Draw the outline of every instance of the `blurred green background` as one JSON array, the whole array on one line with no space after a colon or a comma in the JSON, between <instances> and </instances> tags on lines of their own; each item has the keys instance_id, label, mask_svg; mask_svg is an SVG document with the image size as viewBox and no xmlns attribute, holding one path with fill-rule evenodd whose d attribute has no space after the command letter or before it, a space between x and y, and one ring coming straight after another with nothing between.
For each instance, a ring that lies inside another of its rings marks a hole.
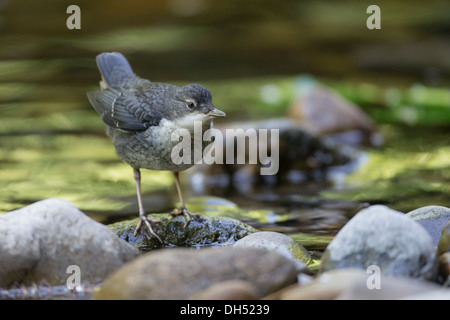
<instances>
[{"instance_id":1,"label":"blurred green background","mask_svg":"<svg viewBox=\"0 0 450 320\"><path fill-rule=\"evenodd\" d=\"M259 119L283 115L295 93L293 84L298 75L308 74L359 105L379 124L386 139L386 146L373 156L368 168L352 180L359 182L357 191L344 194L344 198L360 201L386 202L405 210L418 204L409 202L411 198L424 197L420 203L449 205L449 160L450 94L448 89L450 69L450 3L446 1L286 1L188 0L144 1L98 0L94 1L20 0L0 0L0 211L5 212L48 197L59 197L70 201L91 214L128 208L128 214L134 212L135 192L130 168L118 160L110 143L105 136L103 124L86 99L85 92L98 86L99 77L94 57L102 51L119 51L126 55L138 75L151 80L179 83L200 82L212 91L215 105L229 114L229 119ZM163 172L144 174L143 190L150 197L156 211L168 208L174 199L163 200L169 189L173 192L173 180ZM368 30L366 7L376 3L381 9L381 30ZM81 30L68 30L66 8L73 3L81 8ZM261 100L261 90L267 83L279 87L282 96L270 105ZM402 189L400 196L392 191Z\"/></svg>"}]
</instances>

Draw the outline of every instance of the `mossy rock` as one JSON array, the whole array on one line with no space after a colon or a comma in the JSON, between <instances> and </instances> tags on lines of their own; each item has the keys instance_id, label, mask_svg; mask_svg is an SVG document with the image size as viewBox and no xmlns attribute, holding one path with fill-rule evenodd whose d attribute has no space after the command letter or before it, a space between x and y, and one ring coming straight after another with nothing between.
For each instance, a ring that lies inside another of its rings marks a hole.
<instances>
[{"instance_id":1,"label":"mossy rock","mask_svg":"<svg viewBox=\"0 0 450 320\"><path fill-rule=\"evenodd\" d=\"M122 239L135 246L140 250L144 252L159 248L170 247L190 247L213 246L224 246L233 244L236 241L258 230L238 220L226 217L212 217L201 215L201 218L192 218L187 227L185 227L185 220L184 216L177 216L172 218L169 214L150 214L149 218L160 222L153 225L154 232L161 238L162 243L154 236L149 232L148 228L144 225L135 237L134 232L139 221L139 218L115 223L107 226Z\"/></svg>"}]
</instances>

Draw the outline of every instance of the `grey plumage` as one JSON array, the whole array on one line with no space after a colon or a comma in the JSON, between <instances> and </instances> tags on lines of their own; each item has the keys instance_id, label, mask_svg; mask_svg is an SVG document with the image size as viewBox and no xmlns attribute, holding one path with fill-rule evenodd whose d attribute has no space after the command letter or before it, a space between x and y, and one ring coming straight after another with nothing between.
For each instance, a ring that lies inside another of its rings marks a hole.
<instances>
[{"instance_id":1,"label":"grey plumage","mask_svg":"<svg viewBox=\"0 0 450 320\"><path fill-rule=\"evenodd\" d=\"M127 68L128 64L122 55L114 53L111 58L111 53L103 53L96 59L103 64L99 69L106 73L101 75L109 85L104 89L87 93L88 98L95 110L100 114L103 121L107 126L106 130L113 142L119 157L134 168L144 168L154 170L162 170L179 171L184 170L194 165L194 160L187 164L174 164L171 158L171 149L180 142L171 140L173 131L181 128L188 129L193 135L194 119L202 122L203 130L209 129L213 116L207 115L211 111L217 110L212 104L212 98L210 92L204 87L198 84L192 84L182 87L166 83L151 82L135 75L131 70ZM192 100L197 105L191 109L185 104ZM116 61L120 64L117 69L111 64ZM109 86L110 83L117 84L120 78L120 86ZM193 121L182 121L191 117ZM124 59L118 59L116 55L120 55ZM111 73L115 74L111 82ZM118 71L124 71L123 75Z\"/></svg>"},{"instance_id":2,"label":"grey plumage","mask_svg":"<svg viewBox=\"0 0 450 320\"><path fill-rule=\"evenodd\" d=\"M134 169L140 207L140 217L153 233L148 219L143 211L140 195L140 168L155 170L169 170L175 173L188 168L194 165L193 154L191 163L174 164L170 155L173 149L180 141L172 141L172 133L178 129L187 129L193 137L194 129L194 121L202 121L202 132L211 127L213 117L226 116L222 111L218 110L213 106L211 93L204 87L198 84L191 84L184 86L154 82L138 77L133 71L126 58L121 53L102 53L95 58L102 77L100 84L101 89L87 93L88 98L93 107L100 115L106 126L107 134L112 140L119 157ZM190 214L185 208L179 185L178 174L175 174L181 205L180 212L186 216L187 221ZM191 139L191 145L194 146L194 139Z\"/></svg>"},{"instance_id":3,"label":"grey plumage","mask_svg":"<svg viewBox=\"0 0 450 320\"><path fill-rule=\"evenodd\" d=\"M111 52L109 53L103 53L97 56L96 59L97 65L101 74L108 85L109 86L113 87L122 85L126 80L135 77L135 76L129 63L125 57L121 53Z\"/></svg>"}]
</instances>

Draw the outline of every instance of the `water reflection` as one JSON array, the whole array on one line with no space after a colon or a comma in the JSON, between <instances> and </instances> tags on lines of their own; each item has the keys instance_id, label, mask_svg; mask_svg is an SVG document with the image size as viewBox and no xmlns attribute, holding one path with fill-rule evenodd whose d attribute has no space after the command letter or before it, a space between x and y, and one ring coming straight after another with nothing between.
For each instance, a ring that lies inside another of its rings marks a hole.
<instances>
[{"instance_id":1,"label":"water reflection","mask_svg":"<svg viewBox=\"0 0 450 320\"><path fill-rule=\"evenodd\" d=\"M227 1L137 1L132 4L116 1L78 1L82 11L82 30L66 29L66 4L49 0L37 1L1 1L0 87L0 211L5 212L44 198L57 197L70 201L99 220L106 221L113 216L136 215L134 188L129 167L119 161L104 133L103 125L86 100L85 92L96 86L99 80L94 61L95 55L102 51L122 51L129 56L141 76L157 81L202 82L213 92L215 104L229 115L230 120L252 120L284 116L298 89L298 75L307 72L321 79L323 83L363 108L380 127L386 143L380 150L368 150L369 160L364 167L347 177L348 172L338 170L345 178L338 182L316 172L307 178L301 171L292 171L287 183L275 186L253 184L247 180L237 183L241 187L248 183L247 193L235 188L226 193L218 186L198 192L191 188L191 197L206 194L220 195L238 204L247 219L262 228L289 231L297 230L334 232L359 208L367 203L384 203L404 211L431 204L448 206L449 155L450 94L447 88L449 68L447 55L449 48L445 32L448 19L447 2L423 3L415 1L406 8L397 3L385 3L381 6L384 19L380 32L369 32L365 27L365 4L346 1L337 6L325 1L261 1L257 2ZM173 188L171 175L164 172L143 172L144 207L159 211L171 209L174 201L166 190Z\"/></svg>"}]
</instances>

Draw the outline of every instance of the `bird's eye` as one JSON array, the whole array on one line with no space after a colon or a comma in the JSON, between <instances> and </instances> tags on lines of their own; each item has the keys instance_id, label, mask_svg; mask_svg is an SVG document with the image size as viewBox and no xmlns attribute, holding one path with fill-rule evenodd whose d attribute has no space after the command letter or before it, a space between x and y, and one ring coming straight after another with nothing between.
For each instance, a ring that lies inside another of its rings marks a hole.
<instances>
[{"instance_id":1,"label":"bird's eye","mask_svg":"<svg viewBox=\"0 0 450 320\"><path fill-rule=\"evenodd\" d=\"M186 107L189 109L193 109L197 106L196 105L195 101L190 100L186 100Z\"/></svg>"}]
</instances>

